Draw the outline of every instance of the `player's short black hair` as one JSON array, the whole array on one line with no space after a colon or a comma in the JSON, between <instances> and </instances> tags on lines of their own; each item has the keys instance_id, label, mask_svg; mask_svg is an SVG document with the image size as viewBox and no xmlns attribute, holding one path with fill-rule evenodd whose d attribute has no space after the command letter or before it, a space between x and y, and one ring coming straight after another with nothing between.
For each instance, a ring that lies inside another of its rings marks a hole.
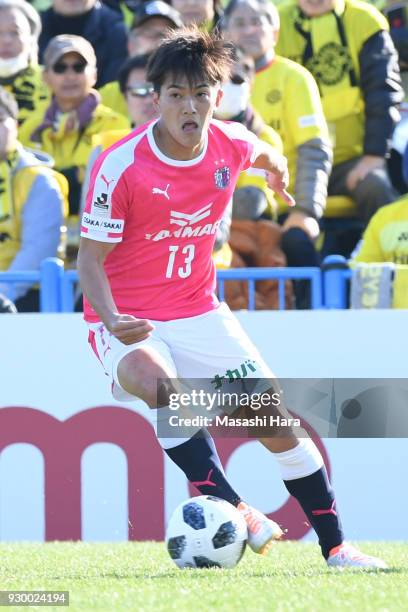
<instances>
[{"instance_id":1,"label":"player's short black hair","mask_svg":"<svg viewBox=\"0 0 408 612\"><path fill-rule=\"evenodd\" d=\"M0 109L6 112L8 116L12 117L16 122L18 118L18 111L19 113L18 105L15 99L11 93L7 92L4 88L0 86Z\"/></svg>"},{"instance_id":2,"label":"player's short black hair","mask_svg":"<svg viewBox=\"0 0 408 612\"><path fill-rule=\"evenodd\" d=\"M132 70L137 69L142 69L147 68L148 62L151 54L139 54L132 57L128 58L125 62L121 67L118 76L118 80L120 91L124 94L126 90L128 78Z\"/></svg>"},{"instance_id":3,"label":"player's short black hair","mask_svg":"<svg viewBox=\"0 0 408 612\"><path fill-rule=\"evenodd\" d=\"M148 66L147 80L152 83L156 92L160 92L161 87L168 76L175 77L186 77L190 85L202 82L207 82L211 85L227 81L229 77L233 60L233 45L223 40L218 33L208 33L200 30L196 27L188 27L169 33L151 57Z\"/></svg>"}]
</instances>

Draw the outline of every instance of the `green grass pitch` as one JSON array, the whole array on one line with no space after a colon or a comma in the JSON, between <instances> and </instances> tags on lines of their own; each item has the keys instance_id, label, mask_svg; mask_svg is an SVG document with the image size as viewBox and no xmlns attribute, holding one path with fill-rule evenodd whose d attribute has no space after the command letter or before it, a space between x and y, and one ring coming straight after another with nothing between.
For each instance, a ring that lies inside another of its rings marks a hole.
<instances>
[{"instance_id":1,"label":"green grass pitch","mask_svg":"<svg viewBox=\"0 0 408 612\"><path fill-rule=\"evenodd\" d=\"M408 543L362 543L359 547L366 552L383 557L391 568L387 572L335 571L326 568L316 544L288 543L277 543L266 559L247 550L241 563L233 570L208 569L179 571L168 556L163 543L147 543L92 544L88 543L0 544L0 590L68 590L70 594L70 608L56 607L13 607L12 610L101 610L109 612L126 610L139 611L239 611L304 611L311 612L341 610L360 612L408 610Z\"/></svg>"}]
</instances>

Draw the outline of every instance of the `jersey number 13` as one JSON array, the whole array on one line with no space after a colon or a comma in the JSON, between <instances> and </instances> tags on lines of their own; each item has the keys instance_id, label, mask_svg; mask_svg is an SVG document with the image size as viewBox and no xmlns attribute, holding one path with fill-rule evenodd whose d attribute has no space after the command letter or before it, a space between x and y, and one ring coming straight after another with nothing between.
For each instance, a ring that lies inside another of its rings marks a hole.
<instances>
[{"instance_id":1,"label":"jersey number 13","mask_svg":"<svg viewBox=\"0 0 408 612\"><path fill-rule=\"evenodd\" d=\"M166 278L172 278L173 272L177 273L180 278L187 278L191 273L191 265L195 255L195 245L187 245L182 248L180 253L177 258L181 260L184 255L183 265L178 267L174 271L176 257L180 247L176 245L171 245L173 246L169 246L169 256L167 268L166 273Z\"/></svg>"}]
</instances>

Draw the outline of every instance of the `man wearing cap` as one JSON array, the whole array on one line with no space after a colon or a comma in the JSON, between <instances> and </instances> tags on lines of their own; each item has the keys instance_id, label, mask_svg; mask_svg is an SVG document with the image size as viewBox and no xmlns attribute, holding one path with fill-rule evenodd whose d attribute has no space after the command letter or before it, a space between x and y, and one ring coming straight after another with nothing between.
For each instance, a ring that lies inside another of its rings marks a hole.
<instances>
[{"instance_id":1,"label":"man wearing cap","mask_svg":"<svg viewBox=\"0 0 408 612\"><path fill-rule=\"evenodd\" d=\"M36 109L39 105L48 99L48 91L42 80L40 67L37 62L37 43L41 28L41 22L38 14L29 3L22 0L0 0L0 85L7 91L12 93L17 102L19 109L18 121L21 125L26 117Z\"/></svg>"},{"instance_id":2,"label":"man wearing cap","mask_svg":"<svg viewBox=\"0 0 408 612\"><path fill-rule=\"evenodd\" d=\"M52 99L49 107L36 112L23 125L20 132L20 139L24 145L44 151L51 155L55 161L55 167L67 177L70 186L69 205L69 227L76 227L81 188L84 172L92 147L93 136L104 131L129 127L129 122L125 117L100 104L100 95L93 87L96 81L96 57L91 44L82 37L71 35L60 35L51 40L44 54L45 67L43 77L52 94ZM76 238L75 233L69 239L75 251Z\"/></svg>"},{"instance_id":3,"label":"man wearing cap","mask_svg":"<svg viewBox=\"0 0 408 612\"><path fill-rule=\"evenodd\" d=\"M115 79L119 69L126 57L126 28L123 22L122 15L96 0L53 0L52 5L49 9L40 13L42 24L42 32L39 40L40 60L42 64L45 50L51 39L57 35L70 34L82 36L91 43L96 53L98 70L98 76L97 87Z\"/></svg>"},{"instance_id":4,"label":"man wearing cap","mask_svg":"<svg viewBox=\"0 0 408 612\"><path fill-rule=\"evenodd\" d=\"M60 240L60 229L63 218L63 199L56 173L51 169L52 161L46 154L35 154L24 149L17 139L17 129L18 107L12 95L0 87L0 271L37 271L43 258L55 256ZM32 283L12 284L0 283L0 294L15 302L19 311L37 311L39 306L38 290L31 287ZM6 302L0 298L0 312L4 312ZM7 311L12 311L9 302Z\"/></svg>"},{"instance_id":5,"label":"man wearing cap","mask_svg":"<svg viewBox=\"0 0 408 612\"><path fill-rule=\"evenodd\" d=\"M130 58L138 55L150 53L156 49L169 29L173 30L182 27L183 23L179 14L176 10L161 0L156 0L140 5L137 9L134 14L133 22L129 33L127 46ZM103 103L116 111L128 116L126 100L123 94L120 90L119 82L115 80L101 88L100 91Z\"/></svg>"}]
</instances>

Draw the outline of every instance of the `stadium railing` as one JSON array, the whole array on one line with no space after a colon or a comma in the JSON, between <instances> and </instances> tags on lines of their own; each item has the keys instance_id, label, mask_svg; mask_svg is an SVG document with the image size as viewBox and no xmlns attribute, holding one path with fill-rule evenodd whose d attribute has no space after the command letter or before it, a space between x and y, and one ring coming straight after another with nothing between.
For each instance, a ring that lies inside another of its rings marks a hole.
<instances>
[{"instance_id":1,"label":"stadium railing","mask_svg":"<svg viewBox=\"0 0 408 612\"><path fill-rule=\"evenodd\" d=\"M248 310L255 310L255 282L262 280L277 280L278 284L278 290L279 310L285 310L285 280L309 280L311 285L311 309L318 309L323 308L322 297L322 279L321 270L316 267L283 268L275 267L265 267L263 268L235 268L217 271L217 286L219 299L224 301L224 282L230 280L243 280L248 282L249 295L248 298Z\"/></svg>"},{"instance_id":2,"label":"stadium railing","mask_svg":"<svg viewBox=\"0 0 408 612\"><path fill-rule=\"evenodd\" d=\"M40 296L40 311L46 313L57 312L61 312L61 303L60 299L61 293L61 285L64 274L63 262L56 258L47 258L41 264L39 271L0 271L0 282L17 284L24 283L28 283L39 284Z\"/></svg>"},{"instance_id":3,"label":"stadium railing","mask_svg":"<svg viewBox=\"0 0 408 612\"><path fill-rule=\"evenodd\" d=\"M217 285L218 295L220 300L224 300L224 282L230 280L244 280L248 282L249 289L248 310L255 310L255 282L259 280L269 280L273 279L278 281L279 303L279 309L285 309L285 281L297 279L309 280L311 284L311 304L313 309L322 308L322 282L321 273L319 268L308 268L245 268L222 270L217 270ZM63 276L61 282L61 312L72 312L74 308L74 286L78 280L78 273L74 270L67 270Z\"/></svg>"},{"instance_id":4,"label":"stadium railing","mask_svg":"<svg viewBox=\"0 0 408 612\"><path fill-rule=\"evenodd\" d=\"M352 276L352 272L348 265L347 261L342 255L331 255L326 257L322 263L322 268L323 300L324 308L329 309L348 309L348 302L349 282Z\"/></svg>"},{"instance_id":5,"label":"stadium railing","mask_svg":"<svg viewBox=\"0 0 408 612\"><path fill-rule=\"evenodd\" d=\"M262 280L277 280L279 295L279 309L285 309L285 281L290 280L309 280L311 288L311 309L347 309L348 284L351 274L346 261L342 256L333 255L326 258L322 265L322 269L312 267L298 268L237 268L217 271L217 286L219 298L223 301L225 293L225 282L229 280L240 280L247 281L249 290L248 305L249 310L255 310L255 282ZM29 282L40 284L40 312L73 312L75 304L75 287L78 282L78 274L76 270L64 270L62 261L56 258L48 258L42 263L40 271L34 272L0 272L0 282L14 283Z\"/></svg>"},{"instance_id":6,"label":"stadium railing","mask_svg":"<svg viewBox=\"0 0 408 612\"><path fill-rule=\"evenodd\" d=\"M60 293L61 312L73 312L75 307L75 287L79 280L78 276L78 272L75 270L66 270L61 280Z\"/></svg>"}]
</instances>

